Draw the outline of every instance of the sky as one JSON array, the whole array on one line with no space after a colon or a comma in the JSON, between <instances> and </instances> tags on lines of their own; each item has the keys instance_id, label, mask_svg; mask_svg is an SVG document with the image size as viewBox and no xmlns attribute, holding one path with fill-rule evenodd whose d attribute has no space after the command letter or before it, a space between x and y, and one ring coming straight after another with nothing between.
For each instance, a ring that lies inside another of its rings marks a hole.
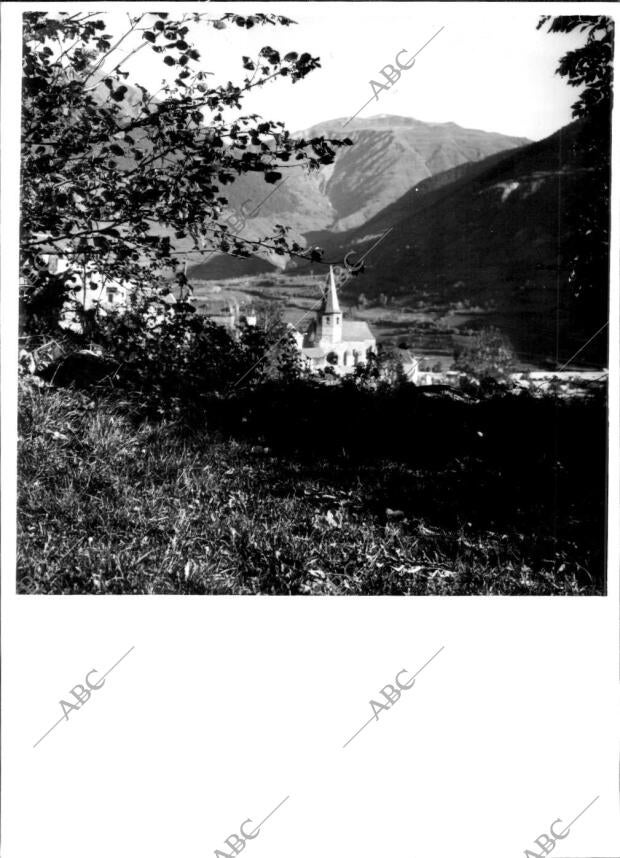
<instances>
[{"instance_id":1,"label":"sky","mask_svg":"<svg viewBox=\"0 0 620 858\"><path fill-rule=\"evenodd\" d=\"M560 56L583 41L583 36L554 34L535 29L539 15L533 4L474 5L395 3L211 3L207 11L215 17L229 11L248 14L260 11L286 15L299 23L289 27L256 27L248 31L232 24L221 30L197 26L192 35L202 55L203 69L214 73L211 82L241 82L246 73L241 64L242 54L254 58L261 46L269 45L283 53L294 50L320 57L321 67L296 84L282 78L245 97L243 112L257 112L267 119L284 121L290 131L306 129L318 123L340 117L349 118L371 99L359 114L360 118L383 114L407 116L430 122L445 122L537 140L545 137L571 121L571 107L579 93L555 73ZM147 48L127 65L134 78L150 89L158 89L165 70L160 57ZM370 82L385 83L380 70L394 61L399 50L403 64L433 37L416 58L415 64L387 89L374 94ZM109 14L114 30L124 22L120 13Z\"/></svg>"}]
</instances>

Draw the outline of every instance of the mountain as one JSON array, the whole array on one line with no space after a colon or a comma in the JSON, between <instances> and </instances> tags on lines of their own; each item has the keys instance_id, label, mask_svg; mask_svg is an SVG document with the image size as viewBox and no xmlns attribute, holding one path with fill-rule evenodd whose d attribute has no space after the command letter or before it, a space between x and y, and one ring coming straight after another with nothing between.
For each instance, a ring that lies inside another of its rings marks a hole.
<instances>
[{"instance_id":1,"label":"mountain","mask_svg":"<svg viewBox=\"0 0 620 858\"><path fill-rule=\"evenodd\" d=\"M320 171L325 174L322 185L334 211L334 221L328 227L333 231L344 231L361 225L422 180L462 164L479 161L494 153L515 148L530 142L524 138L508 137L500 134L463 128L453 123L427 123L408 117L382 115L366 119L354 119L345 126L346 119L339 119L317 125L298 133L306 139L316 136L342 137L344 132L353 142L353 146L340 151L335 163Z\"/></svg>"},{"instance_id":2,"label":"mountain","mask_svg":"<svg viewBox=\"0 0 620 858\"><path fill-rule=\"evenodd\" d=\"M593 197L592 171L583 164L584 147L579 143L583 125L576 121L547 138L506 154L493 155L479 163L462 166L421 182L360 227L338 234L325 231L308 235L308 240L325 248L327 259L341 259L352 249L357 259L385 234L366 260L366 271L349 284L349 298L362 291L370 297L383 293L391 297L394 307L473 307L489 311L483 324L496 324L509 334L519 353L534 360L567 359L606 321L600 308L588 316L576 302L568 285L569 262L576 238L575 215L585 200ZM587 364L606 365L605 337L599 337L580 357ZM608 284L599 284L603 294Z\"/></svg>"},{"instance_id":3,"label":"mountain","mask_svg":"<svg viewBox=\"0 0 620 858\"><path fill-rule=\"evenodd\" d=\"M303 191L292 177L260 208L264 228L279 213L279 223L292 223L302 232L310 210L319 226L303 231L306 243L324 248L326 260L341 260L352 250L357 260L381 239L365 261L366 271L350 282L343 295L351 304L362 291L368 298L387 295L395 312L434 308L449 325L464 329L495 325L508 334L521 358L537 365L564 363L605 324L604 299L578 305L568 284L569 265L576 238L576 215L598 192L591 169L585 164L581 122L572 123L543 140L531 143L469 131L450 124L435 126L395 117L376 117L353 125L350 134L358 146L339 151L336 162L315 176L306 177ZM265 259L239 260L216 256L206 265L198 265L189 273L200 278L243 276L275 270ZM599 335L578 356L582 366L606 366L606 335ZM286 269L291 275L323 272L324 267L291 260ZM337 121L308 129L304 134L332 134ZM420 152L426 160L419 179L410 188ZM478 158L483 140L496 151ZM600 282L599 297L605 297L609 283ZM388 202L377 211L375 197ZM406 152L406 141L418 141Z\"/></svg>"},{"instance_id":4,"label":"mountain","mask_svg":"<svg viewBox=\"0 0 620 858\"><path fill-rule=\"evenodd\" d=\"M291 227L291 237L305 243L304 234L326 230L337 233L359 227L421 181L462 165L479 161L492 154L507 151L526 144L528 140L489 132L462 128L453 123L428 123L407 117L382 115L365 119L355 119L347 123L346 118L331 120L296 133L298 137L308 139L319 136L331 138L351 138L353 145L339 150L334 163L311 175L300 168L283 169L284 178L275 189L265 183L261 174L245 174L225 189L231 211L253 212L239 234L248 238L260 238L270 234L277 222ZM215 255L206 263L199 264L190 272L197 277L216 278L269 271L272 265L260 259L245 261ZM282 257L270 261L281 268L286 263Z\"/></svg>"}]
</instances>

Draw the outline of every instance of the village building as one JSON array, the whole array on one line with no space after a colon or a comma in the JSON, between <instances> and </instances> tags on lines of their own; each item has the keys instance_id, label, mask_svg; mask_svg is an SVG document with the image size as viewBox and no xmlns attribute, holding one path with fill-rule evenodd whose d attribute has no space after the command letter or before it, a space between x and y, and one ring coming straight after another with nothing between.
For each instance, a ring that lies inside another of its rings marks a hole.
<instances>
[{"instance_id":1,"label":"village building","mask_svg":"<svg viewBox=\"0 0 620 858\"><path fill-rule=\"evenodd\" d=\"M552 391L561 398L577 398L586 396L608 382L608 370L602 369L600 370L568 370L524 371L511 373L508 378L516 388L527 390L533 393L546 394Z\"/></svg>"},{"instance_id":2,"label":"village building","mask_svg":"<svg viewBox=\"0 0 620 858\"><path fill-rule=\"evenodd\" d=\"M444 385L457 386L464 374L452 368L453 359L449 356L437 354L426 355L414 354L408 349L402 349L400 357L405 377L408 381L420 387L440 384Z\"/></svg>"},{"instance_id":3,"label":"village building","mask_svg":"<svg viewBox=\"0 0 620 858\"><path fill-rule=\"evenodd\" d=\"M221 295L211 295L201 299L196 308L199 315L203 316L211 322L224 327L232 332L236 331L238 325L240 321L240 312L238 302L234 298Z\"/></svg>"},{"instance_id":4,"label":"village building","mask_svg":"<svg viewBox=\"0 0 620 858\"><path fill-rule=\"evenodd\" d=\"M72 299L79 302L85 310L100 309L104 311L113 310L125 305L131 287L125 284L102 275L94 264L88 264L82 269L78 268L73 274L73 283L76 290ZM69 264L66 258L56 253L42 253L41 257L51 275L62 274L68 270ZM66 309L66 326L70 326L74 315L69 304Z\"/></svg>"},{"instance_id":5,"label":"village building","mask_svg":"<svg viewBox=\"0 0 620 858\"><path fill-rule=\"evenodd\" d=\"M77 308L79 304L84 311L95 310L103 315L111 311L119 310L125 306L132 287L127 284L102 275L93 263L88 263L84 266L76 268L72 273L70 282L72 286L72 296L66 301L61 314L60 326L68 330L81 331L82 323ZM67 258L55 252L42 252L40 258L51 275L60 275L68 272L69 264ZM31 283L31 279L25 275L20 278L20 288L27 288Z\"/></svg>"},{"instance_id":6,"label":"village building","mask_svg":"<svg viewBox=\"0 0 620 858\"><path fill-rule=\"evenodd\" d=\"M376 352L376 340L366 322L344 319L340 306L333 271L330 267L328 284L316 317L310 324L305 334L296 338L304 362L310 370L315 371L331 368L340 376L354 371L356 365L366 365L370 352Z\"/></svg>"}]
</instances>

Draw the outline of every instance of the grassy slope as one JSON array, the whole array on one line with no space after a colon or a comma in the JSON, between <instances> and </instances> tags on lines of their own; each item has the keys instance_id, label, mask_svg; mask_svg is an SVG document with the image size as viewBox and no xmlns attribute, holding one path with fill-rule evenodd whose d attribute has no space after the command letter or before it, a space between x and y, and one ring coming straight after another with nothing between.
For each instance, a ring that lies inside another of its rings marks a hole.
<instances>
[{"instance_id":1,"label":"grassy slope","mask_svg":"<svg viewBox=\"0 0 620 858\"><path fill-rule=\"evenodd\" d=\"M497 464L469 463L457 459L444 466L399 464L386 459L370 463L318 456L303 460L291 455L275 457L270 449L210 432L183 436L177 424L133 427L127 417L106 402L97 404L77 392L26 385L21 393L18 591L43 593L338 594L571 594L600 592L601 532L590 522L582 532L583 519L600 519L602 512L589 498L571 497L568 530L555 535L539 523L537 509L517 510L509 525L490 527L479 514L480 497L495 492L511 495L510 480L497 473ZM466 516L458 520L451 514L456 508ZM388 508L403 510L394 517Z\"/></svg>"}]
</instances>

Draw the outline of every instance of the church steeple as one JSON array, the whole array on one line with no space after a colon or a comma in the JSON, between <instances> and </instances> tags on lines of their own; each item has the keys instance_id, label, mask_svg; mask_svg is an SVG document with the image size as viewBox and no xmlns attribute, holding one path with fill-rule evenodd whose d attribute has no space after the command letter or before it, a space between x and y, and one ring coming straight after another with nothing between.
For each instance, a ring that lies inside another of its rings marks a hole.
<instances>
[{"instance_id":1,"label":"church steeple","mask_svg":"<svg viewBox=\"0 0 620 858\"><path fill-rule=\"evenodd\" d=\"M325 294L320 313L320 338L325 344L342 342L342 314L339 303L335 279L332 267L330 265L329 277Z\"/></svg>"},{"instance_id":2,"label":"church steeple","mask_svg":"<svg viewBox=\"0 0 620 858\"><path fill-rule=\"evenodd\" d=\"M330 265L329 275L329 279L327 287L326 302L324 312L328 314L335 313L341 314L333 269Z\"/></svg>"}]
</instances>

